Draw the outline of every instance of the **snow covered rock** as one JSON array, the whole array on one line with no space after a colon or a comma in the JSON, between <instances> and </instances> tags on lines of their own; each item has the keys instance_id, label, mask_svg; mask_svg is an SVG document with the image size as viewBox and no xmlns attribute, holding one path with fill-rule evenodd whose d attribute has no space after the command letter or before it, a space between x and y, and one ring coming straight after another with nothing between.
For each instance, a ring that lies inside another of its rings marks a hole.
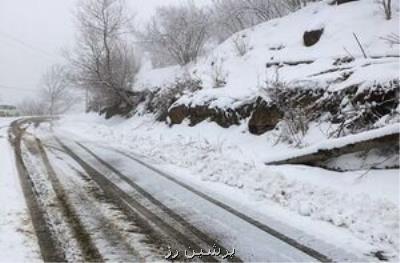
<instances>
[{"instance_id":1,"label":"snow covered rock","mask_svg":"<svg viewBox=\"0 0 400 263\"><path fill-rule=\"evenodd\" d=\"M304 42L304 44L306 47L310 47L316 44L320 39L323 34L324 30L322 27L321 29L320 29L309 31L304 32L303 38Z\"/></svg>"},{"instance_id":2,"label":"snow covered rock","mask_svg":"<svg viewBox=\"0 0 400 263\"><path fill-rule=\"evenodd\" d=\"M268 131L273 130L278 123L281 119L284 113L274 104L270 104L263 100L264 99L259 98L256 103L255 109L251 116L249 120L248 127L249 125L249 131L253 134L260 135Z\"/></svg>"}]
</instances>

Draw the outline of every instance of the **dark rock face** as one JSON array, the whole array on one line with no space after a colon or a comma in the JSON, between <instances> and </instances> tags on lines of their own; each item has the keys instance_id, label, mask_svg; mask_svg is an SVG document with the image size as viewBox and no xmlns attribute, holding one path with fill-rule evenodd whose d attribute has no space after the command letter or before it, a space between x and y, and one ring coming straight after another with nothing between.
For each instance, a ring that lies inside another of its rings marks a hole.
<instances>
[{"instance_id":1,"label":"dark rock face","mask_svg":"<svg viewBox=\"0 0 400 263\"><path fill-rule=\"evenodd\" d=\"M310 31L306 31L303 36L304 44L307 48L308 47L315 45L320 39L323 33L324 29L322 27L322 29Z\"/></svg>"},{"instance_id":2,"label":"dark rock face","mask_svg":"<svg viewBox=\"0 0 400 263\"><path fill-rule=\"evenodd\" d=\"M189 116L189 111L187 106L183 105L179 105L175 107L173 107L169 110L168 114L171 124L175 125L176 124L181 124L184 120L186 118Z\"/></svg>"},{"instance_id":3,"label":"dark rock face","mask_svg":"<svg viewBox=\"0 0 400 263\"><path fill-rule=\"evenodd\" d=\"M255 109L250 118L248 126L249 126L249 131L253 134L260 135L268 131L273 130L278 123L282 118L283 114L276 105L271 105L265 101L263 99L259 98L256 103Z\"/></svg>"},{"instance_id":4,"label":"dark rock face","mask_svg":"<svg viewBox=\"0 0 400 263\"><path fill-rule=\"evenodd\" d=\"M241 120L251 117L248 124L249 130L252 134L260 135L275 128L276 124L282 119L283 114L276 105L271 105L260 97L259 97L253 101L234 109L228 109L210 108L209 105L198 105L194 106L178 105L171 107L168 114L171 124L171 125L180 124L187 118L190 122L190 126L194 126L203 121L208 120L216 123L222 127L227 128L233 125L239 125Z\"/></svg>"},{"instance_id":5,"label":"dark rock face","mask_svg":"<svg viewBox=\"0 0 400 263\"><path fill-rule=\"evenodd\" d=\"M252 103L243 106L236 109L228 109L210 108L209 105L194 105L196 106L179 105L173 106L169 109L168 114L171 124L173 125L182 123L184 119L188 119L190 122L190 126L194 126L203 121L208 120L216 123L222 127L227 128L233 125L239 125L241 120L246 118L250 116L252 108Z\"/></svg>"}]
</instances>

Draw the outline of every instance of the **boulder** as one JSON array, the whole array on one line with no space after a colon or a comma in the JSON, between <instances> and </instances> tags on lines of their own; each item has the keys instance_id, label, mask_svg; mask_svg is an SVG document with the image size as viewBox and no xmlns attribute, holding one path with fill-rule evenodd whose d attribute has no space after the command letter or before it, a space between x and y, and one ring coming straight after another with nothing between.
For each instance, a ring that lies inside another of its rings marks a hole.
<instances>
[{"instance_id":1,"label":"boulder","mask_svg":"<svg viewBox=\"0 0 400 263\"><path fill-rule=\"evenodd\" d=\"M309 47L315 45L320 39L324 31L323 27L322 29L315 30L309 31L304 32L303 38L305 47Z\"/></svg>"},{"instance_id":2,"label":"boulder","mask_svg":"<svg viewBox=\"0 0 400 263\"><path fill-rule=\"evenodd\" d=\"M185 118L187 118L189 114L189 110L187 106L185 105L178 105L170 108L168 112L168 115L170 122L171 125L177 124L181 124Z\"/></svg>"},{"instance_id":3,"label":"boulder","mask_svg":"<svg viewBox=\"0 0 400 263\"><path fill-rule=\"evenodd\" d=\"M268 131L273 130L278 123L282 118L283 114L276 105L272 105L260 98L256 101L256 105L254 111L252 114L248 124L249 130L252 134L260 135Z\"/></svg>"}]
</instances>

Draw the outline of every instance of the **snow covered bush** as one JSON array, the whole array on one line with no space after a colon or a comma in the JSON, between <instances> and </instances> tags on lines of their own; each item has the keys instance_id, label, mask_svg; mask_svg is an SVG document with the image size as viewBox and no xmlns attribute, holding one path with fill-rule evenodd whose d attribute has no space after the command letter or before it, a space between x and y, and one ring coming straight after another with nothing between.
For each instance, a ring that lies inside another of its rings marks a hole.
<instances>
[{"instance_id":1,"label":"snow covered bush","mask_svg":"<svg viewBox=\"0 0 400 263\"><path fill-rule=\"evenodd\" d=\"M275 105L283 115L281 122L277 126L276 128L278 132L278 143L283 141L296 146L297 147L301 145L302 139L307 134L309 123L312 117L312 112L308 110L308 107L320 96L319 93L310 92L302 87L301 88L291 87L292 84L279 80L279 73L277 68L275 79L268 79L264 88L264 92L270 104Z\"/></svg>"},{"instance_id":2,"label":"snow covered bush","mask_svg":"<svg viewBox=\"0 0 400 263\"><path fill-rule=\"evenodd\" d=\"M366 87L351 87L347 89L335 92L326 92L323 97L314 104L312 110L321 113L325 112L330 114L329 121L337 127L330 135L332 137L340 137L372 129L383 119L395 119L395 116L398 115L397 110L399 103L400 86L398 80L393 80L386 83L382 83L376 82Z\"/></svg>"},{"instance_id":3,"label":"snow covered bush","mask_svg":"<svg viewBox=\"0 0 400 263\"><path fill-rule=\"evenodd\" d=\"M226 80L228 73L225 69L224 64L224 59L222 58L215 58L211 64L211 76L213 84L213 88L219 88L223 87L227 84Z\"/></svg>"}]
</instances>

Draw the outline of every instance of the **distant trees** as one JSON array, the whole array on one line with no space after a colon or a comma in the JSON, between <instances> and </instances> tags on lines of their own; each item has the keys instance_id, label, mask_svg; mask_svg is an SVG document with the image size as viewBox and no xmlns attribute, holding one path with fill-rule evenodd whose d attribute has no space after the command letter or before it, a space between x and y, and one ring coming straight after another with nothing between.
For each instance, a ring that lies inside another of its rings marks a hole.
<instances>
[{"instance_id":1,"label":"distant trees","mask_svg":"<svg viewBox=\"0 0 400 263\"><path fill-rule=\"evenodd\" d=\"M159 7L151 20L143 31L138 34L139 38L145 43L145 49L150 52L153 62L156 66L162 66L170 64L176 64L185 65L196 60L198 56L202 54L204 46L209 37L210 25L210 14L205 9L197 7L193 2L190 1L185 4L180 6L171 6Z\"/></svg>"},{"instance_id":2,"label":"distant trees","mask_svg":"<svg viewBox=\"0 0 400 263\"><path fill-rule=\"evenodd\" d=\"M130 97L134 80L139 68L139 61L132 46L127 40L127 33L132 32L132 17L128 12L124 1L120 0L83 0L78 7L76 15L79 28L79 36L77 40L76 49L71 53L67 54L71 69L71 79L77 86L87 90L90 96L90 109L100 111L106 108L118 106L126 108L132 107L133 103Z\"/></svg>"},{"instance_id":3,"label":"distant trees","mask_svg":"<svg viewBox=\"0 0 400 263\"><path fill-rule=\"evenodd\" d=\"M54 65L48 69L42 77L40 83L38 97L36 98L26 100L21 103L18 107L19 112L24 115L50 115L52 116L66 113L76 102L76 99L72 96L71 87L67 80L67 72L64 66Z\"/></svg>"},{"instance_id":4,"label":"distant trees","mask_svg":"<svg viewBox=\"0 0 400 263\"><path fill-rule=\"evenodd\" d=\"M40 100L36 99L26 99L18 105L17 106L18 111L21 115L28 116L36 116L47 115L47 112L46 112L42 102Z\"/></svg>"},{"instance_id":5,"label":"distant trees","mask_svg":"<svg viewBox=\"0 0 400 263\"><path fill-rule=\"evenodd\" d=\"M232 34L278 17L282 17L290 12L293 12L310 2L314 2L319 0L282 0L278 1L274 0L213 0L210 10L213 20L213 37L219 42L223 41L232 35Z\"/></svg>"}]
</instances>

